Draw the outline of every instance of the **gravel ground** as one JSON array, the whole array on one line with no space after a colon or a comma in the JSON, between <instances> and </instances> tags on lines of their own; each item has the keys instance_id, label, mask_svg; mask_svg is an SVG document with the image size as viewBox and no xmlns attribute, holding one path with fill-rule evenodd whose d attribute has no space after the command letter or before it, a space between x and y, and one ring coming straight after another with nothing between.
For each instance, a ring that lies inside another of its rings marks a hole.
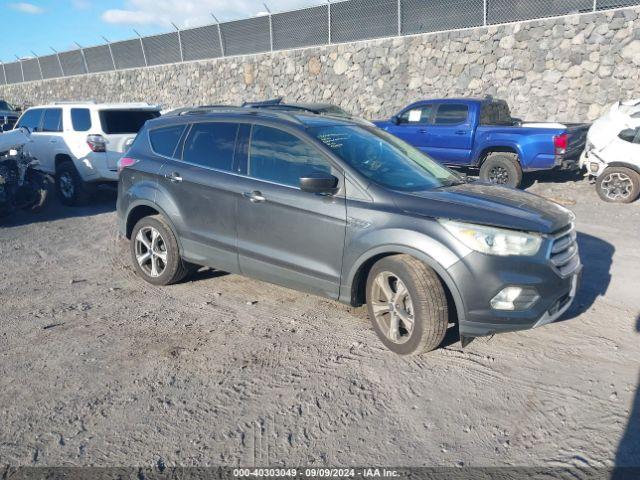
<instances>
[{"instance_id":1,"label":"gravel ground","mask_svg":"<svg viewBox=\"0 0 640 480\"><path fill-rule=\"evenodd\" d=\"M561 202L576 212L585 272L583 285L576 303L560 322L535 330L476 340L463 351L452 331L443 349L415 358L399 358L382 348L362 310L238 276L203 270L189 282L168 288L155 288L137 278L129 264L127 242L117 239L114 194L107 192L91 206L76 210L52 203L44 213L13 216L0 230L0 465L73 466L309 465L476 466L502 465L587 466L640 465L640 317L639 272L640 202L626 206L603 204L587 181L573 178L560 182L544 176L528 190Z\"/></svg>"}]
</instances>

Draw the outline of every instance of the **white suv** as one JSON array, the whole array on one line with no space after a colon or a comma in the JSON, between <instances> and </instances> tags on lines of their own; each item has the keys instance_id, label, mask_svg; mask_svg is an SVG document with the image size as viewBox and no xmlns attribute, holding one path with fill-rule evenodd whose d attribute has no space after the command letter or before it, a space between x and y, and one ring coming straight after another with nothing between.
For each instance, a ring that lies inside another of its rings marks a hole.
<instances>
[{"instance_id":1,"label":"white suv","mask_svg":"<svg viewBox=\"0 0 640 480\"><path fill-rule=\"evenodd\" d=\"M134 140L138 132L147 120L160 116L160 108L147 104L99 104L88 102L81 103L59 103L43 106L33 107L25 111L16 124L16 128L27 127L31 132L31 141L24 149L38 160L42 171L55 175L57 191L63 204L76 205L88 202L97 184L118 181L117 163Z\"/></svg>"}]
</instances>

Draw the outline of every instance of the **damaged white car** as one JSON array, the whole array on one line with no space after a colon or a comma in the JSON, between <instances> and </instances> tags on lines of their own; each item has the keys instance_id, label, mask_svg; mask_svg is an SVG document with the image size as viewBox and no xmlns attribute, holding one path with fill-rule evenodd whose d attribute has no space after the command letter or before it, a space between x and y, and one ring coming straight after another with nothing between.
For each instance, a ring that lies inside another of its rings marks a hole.
<instances>
[{"instance_id":1,"label":"damaged white car","mask_svg":"<svg viewBox=\"0 0 640 480\"><path fill-rule=\"evenodd\" d=\"M579 164L586 170L590 178L595 178L597 192L603 201L618 203L631 203L640 196L640 102L634 101L615 104L609 112L595 122L590 129L587 138L586 147Z\"/></svg>"}]
</instances>

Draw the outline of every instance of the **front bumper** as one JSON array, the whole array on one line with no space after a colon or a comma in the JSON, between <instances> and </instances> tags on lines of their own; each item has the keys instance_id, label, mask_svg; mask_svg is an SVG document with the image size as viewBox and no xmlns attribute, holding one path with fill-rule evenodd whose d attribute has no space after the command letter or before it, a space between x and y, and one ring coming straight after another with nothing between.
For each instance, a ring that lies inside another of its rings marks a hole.
<instances>
[{"instance_id":1,"label":"front bumper","mask_svg":"<svg viewBox=\"0 0 640 480\"><path fill-rule=\"evenodd\" d=\"M466 310L460 316L460 335L466 337L476 337L529 329L552 323L558 319L568 310L575 299L580 283L582 268L577 252L577 242L575 246L576 257L567 268L557 269L550 256L556 238L549 237L536 257L499 257L486 255L475 252L464 258L447 270L457 286ZM499 292L509 286L534 287L539 295L538 301L529 309L522 311L494 310L489 302Z\"/></svg>"}]
</instances>

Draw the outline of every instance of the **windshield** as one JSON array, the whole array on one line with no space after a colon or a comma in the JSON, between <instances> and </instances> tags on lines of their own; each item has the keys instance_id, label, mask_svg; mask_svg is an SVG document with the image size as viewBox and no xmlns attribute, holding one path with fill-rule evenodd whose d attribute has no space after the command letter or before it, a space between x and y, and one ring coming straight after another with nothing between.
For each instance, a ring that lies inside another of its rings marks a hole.
<instances>
[{"instance_id":1,"label":"windshield","mask_svg":"<svg viewBox=\"0 0 640 480\"><path fill-rule=\"evenodd\" d=\"M1 100L0 101L0 110L11 111L15 111L15 109L12 105L5 101Z\"/></svg>"},{"instance_id":2,"label":"windshield","mask_svg":"<svg viewBox=\"0 0 640 480\"><path fill-rule=\"evenodd\" d=\"M310 133L316 137L326 145L340 158L363 175L375 183L394 190L405 191L416 191L444 187L464 183L459 176L396 137L380 129L353 125L349 126L338 125L334 126L309 128Z\"/></svg>"}]
</instances>

